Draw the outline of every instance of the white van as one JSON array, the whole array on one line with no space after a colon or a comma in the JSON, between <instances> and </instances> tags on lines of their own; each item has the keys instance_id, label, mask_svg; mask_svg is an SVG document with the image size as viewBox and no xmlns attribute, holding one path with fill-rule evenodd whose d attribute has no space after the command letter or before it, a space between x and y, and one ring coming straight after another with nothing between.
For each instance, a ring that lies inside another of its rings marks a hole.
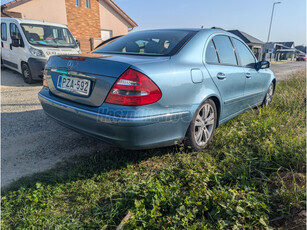
<instances>
[{"instance_id":1,"label":"white van","mask_svg":"<svg viewBox=\"0 0 307 230\"><path fill-rule=\"evenodd\" d=\"M67 26L59 24L34 20L11 18L1 18L1 64L22 74L25 82L30 84L34 82L34 80L41 80L43 76L43 71L46 63L50 56L62 54L77 54L81 53L78 45L68 29Z\"/></svg>"}]
</instances>

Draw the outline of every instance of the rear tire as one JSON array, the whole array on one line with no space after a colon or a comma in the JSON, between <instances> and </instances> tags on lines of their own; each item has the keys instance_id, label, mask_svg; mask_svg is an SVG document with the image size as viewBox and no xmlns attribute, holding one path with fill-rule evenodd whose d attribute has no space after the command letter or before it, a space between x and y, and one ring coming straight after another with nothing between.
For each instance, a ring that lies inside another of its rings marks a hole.
<instances>
[{"instance_id":1,"label":"rear tire","mask_svg":"<svg viewBox=\"0 0 307 230\"><path fill-rule=\"evenodd\" d=\"M190 125L186 134L186 138L185 145L188 149L189 148L194 151L199 151L203 150L208 146L212 139L214 134L217 122L217 111L215 103L210 99L208 99L198 108Z\"/></svg>"},{"instance_id":2,"label":"rear tire","mask_svg":"<svg viewBox=\"0 0 307 230\"><path fill-rule=\"evenodd\" d=\"M34 83L34 79L33 81L31 71L30 69L28 65L29 64L23 63L22 64L22 72L23 78L25 83L29 84L33 84Z\"/></svg>"}]
</instances>

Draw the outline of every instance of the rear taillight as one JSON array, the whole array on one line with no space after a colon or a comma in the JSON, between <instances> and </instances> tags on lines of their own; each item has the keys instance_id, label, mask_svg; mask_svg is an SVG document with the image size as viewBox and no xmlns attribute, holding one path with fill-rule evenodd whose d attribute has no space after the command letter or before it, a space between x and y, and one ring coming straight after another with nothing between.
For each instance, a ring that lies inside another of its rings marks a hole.
<instances>
[{"instance_id":1,"label":"rear taillight","mask_svg":"<svg viewBox=\"0 0 307 230\"><path fill-rule=\"evenodd\" d=\"M47 70L44 70L43 73L43 86L49 88L46 78L47 74Z\"/></svg>"},{"instance_id":2,"label":"rear taillight","mask_svg":"<svg viewBox=\"0 0 307 230\"><path fill-rule=\"evenodd\" d=\"M113 104L133 106L137 106L150 104L156 102L160 99L162 95L160 90L154 82L145 75L137 71L132 69L128 69L123 73L113 86L109 93L105 102Z\"/></svg>"}]
</instances>

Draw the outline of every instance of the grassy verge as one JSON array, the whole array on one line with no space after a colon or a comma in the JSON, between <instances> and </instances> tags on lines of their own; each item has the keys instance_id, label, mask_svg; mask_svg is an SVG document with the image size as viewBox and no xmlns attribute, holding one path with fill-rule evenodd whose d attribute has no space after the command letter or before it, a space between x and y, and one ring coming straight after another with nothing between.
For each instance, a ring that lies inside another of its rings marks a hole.
<instances>
[{"instance_id":1,"label":"grassy verge","mask_svg":"<svg viewBox=\"0 0 307 230\"><path fill-rule=\"evenodd\" d=\"M272 228L287 228L291 226L304 226L304 216L301 211L305 209L306 189L305 179L306 161L305 155L306 147L306 86L305 73L300 73L296 77L278 84L273 100L273 104L268 108L248 111L217 129L213 143L205 152L185 153L180 147L145 151L118 151L93 153L90 157L80 157L55 169L20 180L2 195L2 229L26 229L31 228L42 229L67 229L86 228L115 229L128 212L132 216L127 222L126 229L173 229L177 228L192 229L205 229L228 228L236 229L251 228L257 229Z\"/></svg>"}]
</instances>

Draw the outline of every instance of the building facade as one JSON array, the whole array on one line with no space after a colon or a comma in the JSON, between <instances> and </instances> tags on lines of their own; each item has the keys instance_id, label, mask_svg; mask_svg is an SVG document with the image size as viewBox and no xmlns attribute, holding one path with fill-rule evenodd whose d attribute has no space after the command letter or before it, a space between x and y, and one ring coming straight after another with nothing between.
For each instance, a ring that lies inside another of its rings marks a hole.
<instances>
[{"instance_id":1,"label":"building facade","mask_svg":"<svg viewBox=\"0 0 307 230\"><path fill-rule=\"evenodd\" d=\"M296 53L300 53L299 52L295 47L294 42L271 42L264 44L263 55L263 60L276 61L286 60L290 60L293 61L296 55Z\"/></svg>"},{"instance_id":2,"label":"building facade","mask_svg":"<svg viewBox=\"0 0 307 230\"><path fill-rule=\"evenodd\" d=\"M138 25L117 5L111 0L16 0L2 6L2 16L13 14L18 15L22 18L59 23L67 25L72 34L80 43L81 52L87 52L93 49L102 41L114 36L123 35L127 34L129 31Z\"/></svg>"}]
</instances>

